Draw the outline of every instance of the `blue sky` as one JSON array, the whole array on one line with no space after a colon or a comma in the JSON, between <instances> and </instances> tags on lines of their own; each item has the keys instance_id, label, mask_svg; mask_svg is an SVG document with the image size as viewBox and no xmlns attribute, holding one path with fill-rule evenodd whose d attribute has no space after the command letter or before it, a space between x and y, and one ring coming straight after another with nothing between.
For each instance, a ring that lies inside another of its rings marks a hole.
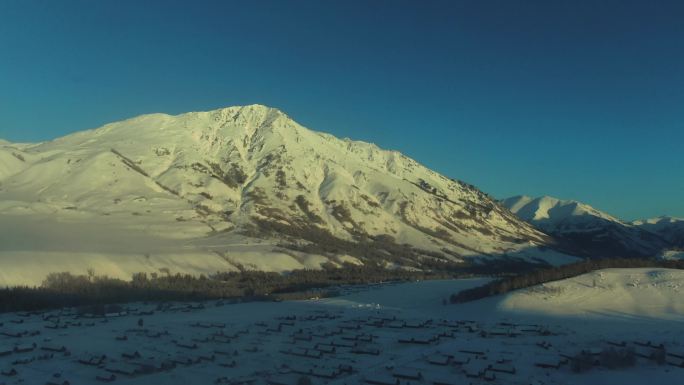
<instances>
[{"instance_id":1,"label":"blue sky","mask_svg":"<svg viewBox=\"0 0 684 385\"><path fill-rule=\"evenodd\" d=\"M339 136L374 142L382 147L399 150L447 176L464 180L499 198L521 194L578 199L626 219L666 214L684 216L684 1L514 1L284 1L55 1L5 0L0 2L0 137L12 141L41 141L143 113L158 112L175 113L254 103L276 106L308 127Z\"/></svg>"}]
</instances>

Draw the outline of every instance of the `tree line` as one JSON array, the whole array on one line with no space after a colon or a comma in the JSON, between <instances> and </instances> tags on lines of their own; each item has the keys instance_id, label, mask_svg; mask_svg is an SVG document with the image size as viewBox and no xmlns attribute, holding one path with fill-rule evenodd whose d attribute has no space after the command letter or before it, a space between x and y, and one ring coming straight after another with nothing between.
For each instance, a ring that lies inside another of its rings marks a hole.
<instances>
[{"instance_id":1,"label":"tree line","mask_svg":"<svg viewBox=\"0 0 684 385\"><path fill-rule=\"evenodd\" d=\"M504 260L493 260L486 263L457 263L439 258L423 257L421 269L388 269L379 262L368 261L363 265L345 264L340 267L325 264L321 270L303 269L283 273L243 270L232 272L219 272L208 275L173 274L167 269L161 269L159 273L136 273L128 280L99 275L92 271L81 275L63 272L49 274L40 286L0 288L0 312L19 311L32 311L67 307L98 306L120 303L144 301L193 301L215 299L228 299L238 301L307 299L305 298L333 296L337 294L336 286L396 281L407 281L460 278L484 275L504 277L536 271L543 265L535 264L516 259ZM512 278L502 278L503 283Z\"/></svg>"},{"instance_id":2,"label":"tree line","mask_svg":"<svg viewBox=\"0 0 684 385\"><path fill-rule=\"evenodd\" d=\"M545 283L574 277L597 270L611 268L661 268L684 269L684 260L629 259L608 258L604 259L588 260L560 266L543 268L513 276L501 278L481 286L461 291L450 296L450 303L462 303L497 295Z\"/></svg>"},{"instance_id":3,"label":"tree line","mask_svg":"<svg viewBox=\"0 0 684 385\"><path fill-rule=\"evenodd\" d=\"M466 267L457 272L452 269L424 271L385 268L379 265L368 264L361 266L346 264L341 267L327 267L317 270L296 270L285 273L254 271L220 272L209 275L172 274L167 268L160 273L135 273L129 281L90 273L80 275L64 272L49 274L39 287L11 287L0 289L0 312L17 311L32 311L55 308L89 306L140 301L191 301L215 299L232 299L238 301L297 299L335 295L334 287L346 284L365 284L394 281L410 281L430 279L444 279L470 275Z\"/></svg>"}]
</instances>

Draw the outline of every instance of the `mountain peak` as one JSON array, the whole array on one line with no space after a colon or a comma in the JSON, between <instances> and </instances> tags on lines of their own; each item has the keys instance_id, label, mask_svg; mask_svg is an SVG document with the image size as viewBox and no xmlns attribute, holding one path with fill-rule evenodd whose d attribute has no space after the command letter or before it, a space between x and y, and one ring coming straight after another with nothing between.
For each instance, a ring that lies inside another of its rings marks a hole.
<instances>
[{"instance_id":1,"label":"mountain peak","mask_svg":"<svg viewBox=\"0 0 684 385\"><path fill-rule=\"evenodd\" d=\"M213 110L196 113L208 113L217 116L227 116L234 117L243 116L253 118L265 119L271 117L282 116L286 115L282 111L276 108L260 104L252 104L248 105L228 106Z\"/></svg>"},{"instance_id":2,"label":"mountain peak","mask_svg":"<svg viewBox=\"0 0 684 385\"><path fill-rule=\"evenodd\" d=\"M535 198L522 195L501 200L503 205L523 219L527 221L549 221L556 222L569 219L567 218L587 215L615 222L623 222L618 219L589 205L576 200L571 200L561 199L546 195Z\"/></svg>"},{"instance_id":3,"label":"mountain peak","mask_svg":"<svg viewBox=\"0 0 684 385\"><path fill-rule=\"evenodd\" d=\"M564 200L548 196L533 198L521 196L504 199L502 204L523 220L554 236L570 248L579 249L585 255L594 257L599 256L655 256L665 245L665 241L658 236L645 231L635 226L624 222L587 204L574 200Z\"/></svg>"}]
</instances>

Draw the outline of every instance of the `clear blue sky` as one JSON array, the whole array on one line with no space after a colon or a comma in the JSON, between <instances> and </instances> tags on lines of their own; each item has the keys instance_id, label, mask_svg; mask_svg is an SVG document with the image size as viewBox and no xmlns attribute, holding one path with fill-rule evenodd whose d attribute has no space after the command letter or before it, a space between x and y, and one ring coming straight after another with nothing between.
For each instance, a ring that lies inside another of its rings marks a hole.
<instances>
[{"instance_id":1,"label":"clear blue sky","mask_svg":"<svg viewBox=\"0 0 684 385\"><path fill-rule=\"evenodd\" d=\"M278 107L307 127L401 151L443 174L470 182L497 197L544 194L581 200L626 219L667 214L684 217L684 1L550 1L370 1L169 1L54 1L4 0L0 2L0 137L13 141L45 140L140 114L154 112L175 113L254 103Z\"/></svg>"}]
</instances>

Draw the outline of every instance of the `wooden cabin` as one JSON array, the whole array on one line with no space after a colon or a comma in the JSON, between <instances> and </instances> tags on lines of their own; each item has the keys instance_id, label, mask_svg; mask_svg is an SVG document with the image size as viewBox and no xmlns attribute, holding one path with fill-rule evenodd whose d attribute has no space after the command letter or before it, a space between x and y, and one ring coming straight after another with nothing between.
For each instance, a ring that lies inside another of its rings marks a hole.
<instances>
[{"instance_id":1,"label":"wooden cabin","mask_svg":"<svg viewBox=\"0 0 684 385\"><path fill-rule=\"evenodd\" d=\"M14 348L10 347L0 347L0 357L10 355L14 352Z\"/></svg>"},{"instance_id":2,"label":"wooden cabin","mask_svg":"<svg viewBox=\"0 0 684 385\"><path fill-rule=\"evenodd\" d=\"M15 376L18 374L17 370L14 368L10 367L10 368L0 370L0 374L4 376L10 377Z\"/></svg>"},{"instance_id":3,"label":"wooden cabin","mask_svg":"<svg viewBox=\"0 0 684 385\"><path fill-rule=\"evenodd\" d=\"M516 373L516 369L513 365L506 363L494 363L489 366L489 370L495 372L511 374L515 374Z\"/></svg>"},{"instance_id":4,"label":"wooden cabin","mask_svg":"<svg viewBox=\"0 0 684 385\"><path fill-rule=\"evenodd\" d=\"M427 357L428 364L429 363L433 365L446 366L451 362L451 358L449 355L439 354L434 354Z\"/></svg>"},{"instance_id":5,"label":"wooden cabin","mask_svg":"<svg viewBox=\"0 0 684 385\"><path fill-rule=\"evenodd\" d=\"M120 362L118 363L112 363L108 364L105 368L106 371L112 373L125 375L130 376L134 376L140 372L139 366L128 363Z\"/></svg>"},{"instance_id":6,"label":"wooden cabin","mask_svg":"<svg viewBox=\"0 0 684 385\"><path fill-rule=\"evenodd\" d=\"M137 351L126 351L121 354L122 358L129 359L136 359L141 357L141 354Z\"/></svg>"},{"instance_id":7,"label":"wooden cabin","mask_svg":"<svg viewBox=\"0 0 684 385\"><path fill-rule=\"evenodd\" d=\"M351 350L351 353L355 354L372 355L376 355L376 356L380 355L380 350L376 348L366 347L358 347Z\"/></svg>"},{"instance_id":8,"label":"wooden cabin","mask_svg":"<svg viewBox=\"0 0 684 385\"><path fill-rule=\"evenodd\" d=\"M78 362L85 365L94 366L98 366L104 363L106 359L106 355L90 355L92 356L87 356L82 358L78 360Z\"/></svg>"},{"instance_id":9,"label":"wooden cabin","mask_svg":"<svg viewBox=\"0 0 684 385\"><path fill-rule=\"evenodd\" d=\"M375 374L367 376L364 380L365 383L373 385L399 385L401 381L397 378L384 373L379 374Z\"/></svg>"},{"instance_id":10,"label":"wooden cabin","mask_svg":"<svg viewBox=\"0 0 684 385\"><path fill-rule=\"evenodd\" d=\"M114 382L117 378L115 374L113 373L101 373L103 374L99 374L96 376L96 380L101 382L105 382L109 383L110 382Z\"/></svg>"},{"instance_id":11,"label":"wooden cabin","mask_svg":"<svg viewBox=\"0 0 684 385\"><path fill-rule=\"evenodd\" d=\"M423 374L420 370L413 368L402 367L396 368L392 371L392 376L402 379L419 381L423 378Z\"/></svg>"},{"instance_id":12,"label":"wooden cabin","mask_svg":"<svg viewBox=\"0 0 684 385\"><path fill-rule=\"evenodd\" d=\"M54 352L58 352L62 353L67 351L67 350L66 346L62 345L52 344L46 343L48 344L43 344L40 348L41 350Z\"/></svg>"}]
</instances>

